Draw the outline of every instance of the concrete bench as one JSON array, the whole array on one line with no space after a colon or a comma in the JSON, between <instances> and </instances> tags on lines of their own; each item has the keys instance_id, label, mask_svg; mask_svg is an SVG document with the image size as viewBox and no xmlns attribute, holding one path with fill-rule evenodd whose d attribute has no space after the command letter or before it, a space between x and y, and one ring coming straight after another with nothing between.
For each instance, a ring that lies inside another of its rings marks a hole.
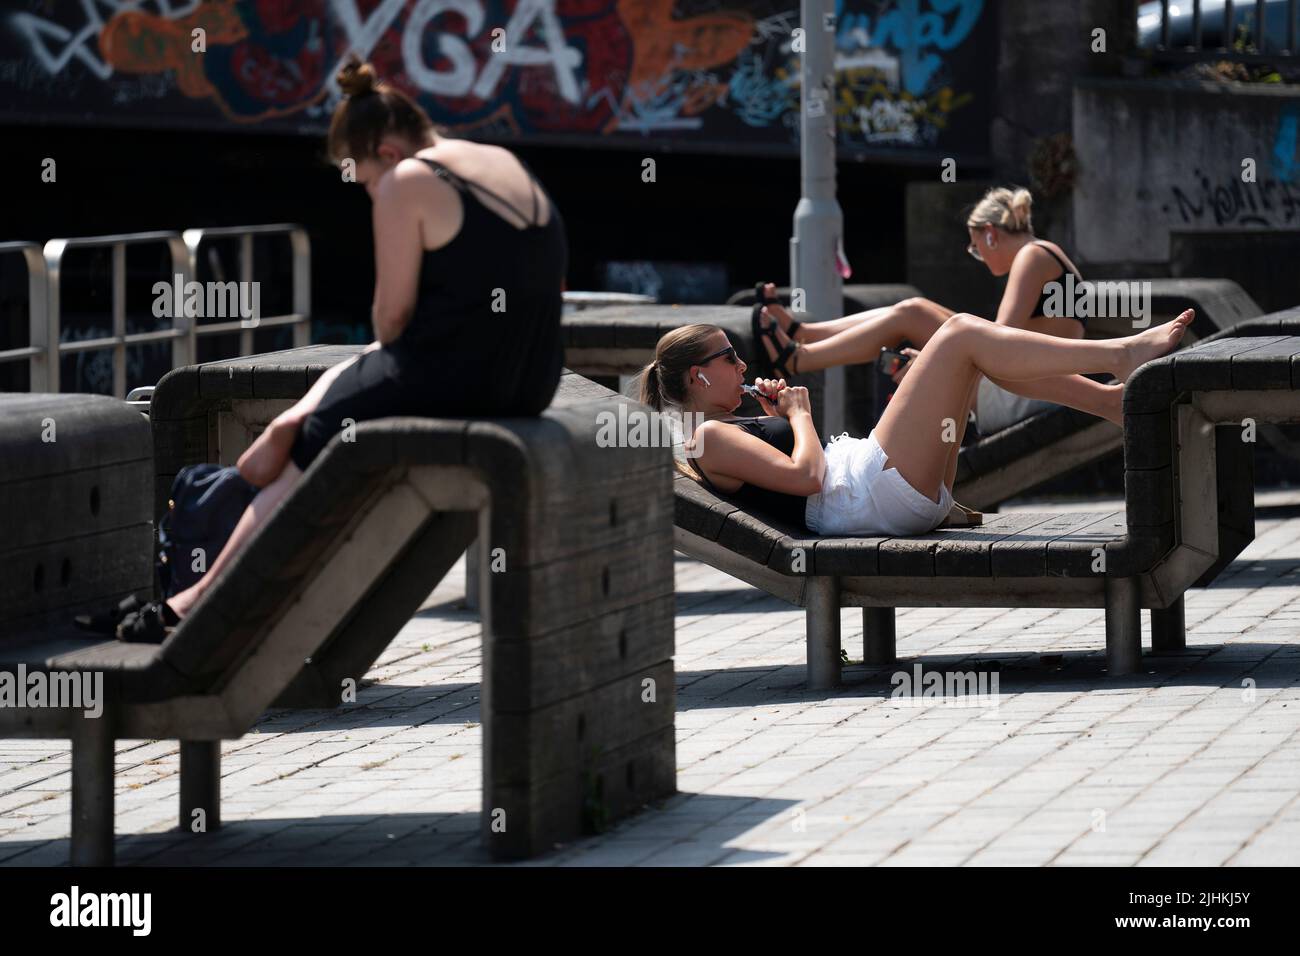
<instances>
[{"instance_id":1,"label":"concrete bench","mask_svg":"<svg viewBox=\"0 0 1300 956\"><path fill-rule=\"evenodd\" d=\"M744 361L752 362L755 355L750 323L750 310L733 306L652 304L648 305L615 305L583 310L566 315L562 319L562 339L565 350L565 366L589 378L609 378L630 376L638 373L653 360L655 348L663 335L676 328L697 323L716 325L724 330Z\"/></svg>"},{"instance_id":2,"label":"concrete bench","mask_svg":"<svg viewBox=\"0 0 1300 956\"><path fill-rule=\"evenodd\" d=\"M113 741L126 738L181 740L181 827L201 817L208 832L219 825L219 740L240 737L271 705L338 707L348 680L360 678L475 536L488 543L479 568L485 607L481 716L484 752L481 834L496 859L525 857L675 790L673 603L668 452L662 448L607 448L597 445L598 416L628 403L568 373L559 395L541 418L487 420L395 418L357 424L353 442L337 435L295 489L181 625L160 647L89 642L69 650L66 635L44 634L0 645L0 664L49 671L104 671L108 704L99 720L65 709L0 709L0 735L71 738L73 744L73 862L102 864L112 861ZM153 398L156 488L165 488L181 465L233 456L259 420L294 398L342 354L335 348L309 348L179 369L163 379ZM656 688L654 703L645 703L647 680ZM490 571L489 557L504 559L504 568Z\"/></svg>"},{"instance_id":3,"label":"concrete bench","mask_svg":"<svg viewBox=\"0 0 1300 956\"><path fill-rule=\"evenodd\" d=\"M1105 607L1107 664L1112 675L1130 674L1140 665L1140 607L1152 608L1152 648L1168 652L1184 647L1183 595L1188 587L1209 583L1254 537L1253 446L1242 441L1244 416L1264 421L1300 421L1300 337L1235 337L1180 352L1143 367L1130 381L1125 396L1125 510L1107 514L1044 513L991 516L982 527L936 531L915 537L816 537L745 510L682 475L675 478L677 549L806 609L808 681L815 688L833 686L840 678L840 607L863 607L864 661L875 665L895 660L894 608L901 606L990 606Z\"/></svg>"},{"instance_id":4,"label":"concrete bench","mask_svg":"<svg viewBox=\"0 0 1300 956\"><path fill-rule=\"evenodd\" d=\"M0 399L0 601L0 643L8 635L37 632L82 612L98 612L132 593L147 592L153 588L152 517L148 496L139 493L152 482L152 451L148 421L121 401L104 396L76 394L1 394Z\"/></svg>"},{"instance_id":5,"label":"concrete bench","mask_svg":"<svg viewBox=\"0 0 1300 956\"><path fill-rule=\"evenodd\" d=\"M1196 318L1188 332L1188 345L1263 315L1263 311L1242 287L1231 279L1215 278L1157 278L1142 280L1097 280L1129 283L1135 281L1150 284L1151 323L1160 324L1173 318L1190 308L1196 310ZM1130 335L1133 331L1132 319L1123 317L1097 317L1088 319L1089 337Z\"/></svg>"}]
</instances>

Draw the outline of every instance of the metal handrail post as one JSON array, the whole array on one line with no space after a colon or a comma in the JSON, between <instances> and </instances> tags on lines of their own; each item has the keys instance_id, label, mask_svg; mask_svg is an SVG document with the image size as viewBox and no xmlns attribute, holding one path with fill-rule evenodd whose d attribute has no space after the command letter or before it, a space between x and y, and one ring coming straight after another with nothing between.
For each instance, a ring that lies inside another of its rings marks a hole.
<instances>
[{"instance_id":1,"label":"metal handrail post","mask_svg":"<svg viewBox=\"0 0 1300 956\"><path fill-rule=\"evenodd\" d=\"M181 308L180 314L171 316L172 328L160 331L128 334L126 330L126 265L126 246L161 242L167 244L172 265L166 282L170 285L177 281L184 285L190 278L189 256L180 235L169 230L92 237L55 238L46 243L43 249L46 274L47 299L46 350L50 371L47 384L51 391L59 391L59 364L62 353L112 348L113 352L113 394L120 399L126 395L126 348L130 345L171 339L173 346L173 368L189 363L192 354L187 342L192 335L189 321ZM61 342L61 275L63 258L70 249L109 248L111 258L110 289L112 333L106 337L72 343Z\"/></svg>"},{"instance_id":2,"label":"metal handrail post","mask_svg":"<svg viewBox=\"0 0 1300 956\"><path fill-rule=\"evenodd\" d=\"M239 238L239 277L241 283L253 281L253 243L256 236L283 235L288 237L292 256L293 315L259 318L258 328L264 328L291 325L294 347L310 345L310 285L311 279L310 240L305 228L296 224L269 224L265 225L199 228L187 229L182 234L193 274L198 275L198 258L201 245L208 239ZM240 350L242 355L253 354L253 327L240 322L209 323L195 329L195 336L240 332Z\"/></svg>"}]
</instances>

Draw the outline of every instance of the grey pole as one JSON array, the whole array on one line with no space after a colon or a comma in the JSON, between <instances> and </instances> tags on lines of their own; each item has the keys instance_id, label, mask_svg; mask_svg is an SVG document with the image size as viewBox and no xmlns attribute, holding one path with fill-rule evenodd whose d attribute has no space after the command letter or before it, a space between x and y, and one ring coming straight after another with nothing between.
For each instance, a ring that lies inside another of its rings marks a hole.
<instances>
[{"instance_id":1,"label":"grey pole","mask_svg":"<svg viewBox=\"0 0 1300 956\"><path fill-rule=\"evenodd\" d=\"M815 321L838 318L842 310L842 280L838 267L838 252L842 229L842 215L836 196L836 152L834 46L836 20L834 0L800 0L804 47L800 61L801 95L801 198L795 211L791 244L791 287L805 290L805 309ZM824 371L823 418L823 439L845 430L845 370L841 367Z\"/></svg>"}]
</instances>

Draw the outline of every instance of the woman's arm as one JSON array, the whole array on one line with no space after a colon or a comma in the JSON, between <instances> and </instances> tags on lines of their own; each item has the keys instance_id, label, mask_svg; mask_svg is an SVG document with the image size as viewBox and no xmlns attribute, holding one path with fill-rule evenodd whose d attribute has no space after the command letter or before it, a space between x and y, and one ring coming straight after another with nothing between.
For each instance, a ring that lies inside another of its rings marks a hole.
<instances>
[{"instance_id":1,"label":"woman's arm","mask_svg":"<svg viewBox=\"0 0 1300 956\"><path fill-rule=\"evenodd\" d=\"M1044 284L1052 280L1060 266L1050 254L1038 247L1029 247L1027 251L1023 249L1015 258L1008 276L1007 285L1000 303L996 319L998 324L1019 328L1026 328Z\"/></svg>"},{"instance_id":2,"label":"woman's arm","mask_svg":"<svg viewBox=\"0 0 1300 956\"><path fill-rule=\"evenodd\" d=\"M777 409L789 421L795 438L792 453L787 456L767 442L739 428L717 421L704 422L695 432L692 450L698 454L697 463L713 483L724 491L733 491L744 483L783 493L804 496L820 493L825 471L824 453L813 422L805 388L786 388L778 399ZM773 411L773 406L764 401L764 410Z\"/></svg>"},{"instance_id":3,"label":"woman's arm","mask_svg":"<svg viewBox=\"0 0 1300 956\"><path fill-rule=\"evenodd\" d=\"M423 248L420 225L420 163L411 160L412 167L404 162L385 174L377 185L373 207L376 285L372 313L372 321L377 341L384 345L390 344L400 336L408 323L415 307Z\"/></svg>"}]
</instances>

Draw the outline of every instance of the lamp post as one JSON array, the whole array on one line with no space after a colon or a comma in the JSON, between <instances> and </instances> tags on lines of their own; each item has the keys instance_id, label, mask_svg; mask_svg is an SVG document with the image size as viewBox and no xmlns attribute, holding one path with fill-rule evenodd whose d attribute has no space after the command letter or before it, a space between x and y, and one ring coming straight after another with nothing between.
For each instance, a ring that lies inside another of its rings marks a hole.
<instances>
[{"instance_id":1,"label":"lamp post","mask_svg":"<svg viewBox=\"0 0 1300 956\"><path fill-rule=\"evenodd\" d=\"M839 252L842 232L842 213L836 197L836 150L834 44L836 24L835 0L800 0L804 47L800 58L801 108L801 197L793 216L793 236L790 243L791 287L804 289L804 309L816 320L838 318L842 310L842 280L847 274L847 263L842 263ZM843 366L824 370L822 437L843 432L845 423L845 378Z\"/></svg>"}]
</instances>

